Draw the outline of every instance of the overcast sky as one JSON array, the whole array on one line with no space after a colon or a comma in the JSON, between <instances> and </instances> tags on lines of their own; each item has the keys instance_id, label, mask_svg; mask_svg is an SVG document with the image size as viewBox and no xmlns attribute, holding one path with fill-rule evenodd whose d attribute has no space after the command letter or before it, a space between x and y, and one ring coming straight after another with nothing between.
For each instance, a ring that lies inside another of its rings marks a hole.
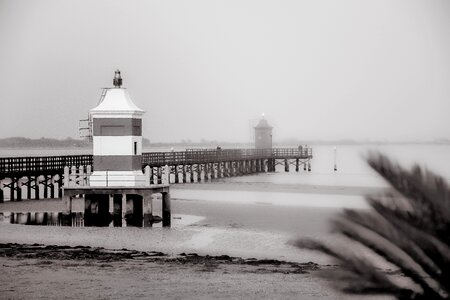
<instances>
[{"instance_id":1,"label":"overcast sky","mask_svg":"<svg viewBox=\"0 0 450 300\"><path fill-rule=\"evenodd\" d=\"M318 1L283 0L195 1L46 1L0 1L0 137L22 136L34 138L45 137L78 137L78 120L86 117L89 110L97 104L103 87L111 87L115 68L121 69L125 86L136 104L145 110L143 134L155 142L209 139L246 143L250 138L250 127L264 113L274 129L274 141L288 138L313 139L431 140L435 138L450 138L450 1L394 1L390 0Z\"/></svg>"}]
</instances>

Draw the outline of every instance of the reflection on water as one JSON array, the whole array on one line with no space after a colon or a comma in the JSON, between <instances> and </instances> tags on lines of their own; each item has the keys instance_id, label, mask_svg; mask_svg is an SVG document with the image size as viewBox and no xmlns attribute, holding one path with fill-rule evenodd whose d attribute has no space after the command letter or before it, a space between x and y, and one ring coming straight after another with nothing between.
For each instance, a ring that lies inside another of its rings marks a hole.
<instances>
[{"instance_id":1,"label":"reflection on water","mask_svg":"<svg viewBox=\"0 0 450 300\"><path fill-rule=\"evenodd\" d=\"M369 208L362 196L340 195L312 194L272 192L268 191L261 192L255 191L233 191L203 190L199 189L193 190L181 190L175 189L171 191L172 199L195 200L213 202L222 202L230 204L242 204L246 205L251 204L267 205L286 206L294 207L298 206L303 207L342 207L362 209Z\"/></svg>"}]
</instances>

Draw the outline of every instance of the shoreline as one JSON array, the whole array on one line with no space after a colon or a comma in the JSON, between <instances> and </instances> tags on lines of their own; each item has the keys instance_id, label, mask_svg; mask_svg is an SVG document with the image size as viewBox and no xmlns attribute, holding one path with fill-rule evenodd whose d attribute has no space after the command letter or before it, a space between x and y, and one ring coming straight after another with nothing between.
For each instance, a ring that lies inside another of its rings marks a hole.
<instances>
[{"instance_id":1,"label":"shoreline","mask_svg":"<svg viewBox=\"0 0 450 300\"><path fill-rule=\"evenodd\" d=\"M322 299L338 300L351 299L366 299L379 300L392 298L383 296L346 295L332 289L328 281L315 275L314 272L332 270L340 267L335 265L319 265L315 263L297 263L288 261L247 259L225 255L215 256L204 256L193 253L181 253L176 256L170 256L162 252L152 251L138 251L125 249L115 250L82 246L62 246L34 244L0 243L0 263L2 270L0 277L2 297L28 299L86 299L92 298L113 299L151 299L155 298L170 299L301 299L305 300Z\"/></svg>"},{"instance_id":2,"label":"shoreline","mask_svg":"<svg viewBox=\"0 0 450 300\"><path fill-rule=\"evenodd\" d=\"M254 267L251 273L265 273L269 270L271 273L296 274L304 274L309 272L318 270L322 267L337 267L334 265L322 265L312 262L300 263L274 259L267 259L247 258L225 255L200 255L194 252L186 253L184 252L174 255L158 251L141 251L124 248L118 249L109 249L102 247L93 247L81 245L74 246L62 245L50 245L35 243L31 244L11 243L0 243L0 257L6 258L23 259L39 259L62 260L97 260L110 262L117 261L137 260L143 262L153 262L198 265L210 265L211 268L217 268L220 264L233 265L243 265ZM266 268L258 268L262 266Z\"/></svg>"},{"instance_id":3,"label":"shoreline","mask_svg":"<svg viewBox=\"0 0 450 300\"><path fill-rule=\"evenodd\" d=\"M326 280L315 276L314 272L332 270L340 267L332 264L329 258L310 251L298 249L288 242L298 237L320 232L319 238L331 241L335 238L318 228L322 223L322 211L316 215L311 214L313 208L305 208L262 205L258 202L253 205L232 205L228 202L194 202L174 199L182 214L173 214L173 228L106 227L69 227L26 225L0 223L0 282L4 282L1 292L5 298L57 299L62 297L70 299L99 298L118 299L128 298L199 299L318 299L391 299L386 297L354 296L344 295L332 289ZM277 188L286 193L303 194L305 186L293 187L287 192L284 185L269 184L265 191L259 182L251 188L245 184L220 183L182 184L171 186L176 193L186 189L188 193L204 190L207 194L216 191L252 191L265 193ZM22 209L33 211L58 211L62 204L60 198L0 203L0 212ZM309 229L301 227L296 233L273 229L278 221L274 213L278 216L308 218ZM362 188L322 187L310 186L305 195L317 194L317 190L328 192L339 190L342 196L362 192ZM294 211L303 212L302 216L282 214ZM255 224L260 219L265 225ZM236 219L229 218L237 215Z\"/></svg>"},{"instance_id":4,"label":"shoreline","mask_svg":"<svg viewBox=\"0 0 450 300\"><path fill-rule=\"evenodd\" d=\"M324 185L302 184L285 184L265 182L253 182L249 183L243 182L229 182L223 180L219 181L206 183L180 183L171 185L171 189L176 190L206 190L229 191L244 191L267 192L298 193L303 194L346 195L351 195L360 196L371 195L388 191L389 187L365 186L340 186Z\"/></svg>"}]
</instances>

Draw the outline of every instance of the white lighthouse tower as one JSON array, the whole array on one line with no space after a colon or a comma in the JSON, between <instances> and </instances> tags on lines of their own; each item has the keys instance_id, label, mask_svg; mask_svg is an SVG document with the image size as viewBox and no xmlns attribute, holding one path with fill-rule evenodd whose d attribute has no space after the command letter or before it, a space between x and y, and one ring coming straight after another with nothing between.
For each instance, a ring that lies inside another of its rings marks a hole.
<instances>
[{"instance_id":1,"label":"white lighthouse tower","mask_svg":"<svg viewBox=\"0 0 450 300\"><path fill-rule=\"evenodd\" d=\"M146 180L141 168L142 145L142 118L144 111L136 106L131 99L127 90L122 87L122 79L119 70L116 70L113 81L114 87L106 89L104 95L103 100L94 108L90 110L90 116L92 121L93 143L93 165L94 171L90 177L90 186L106 187L123 186L146 186Z\"/></svg>"}]
</instances>

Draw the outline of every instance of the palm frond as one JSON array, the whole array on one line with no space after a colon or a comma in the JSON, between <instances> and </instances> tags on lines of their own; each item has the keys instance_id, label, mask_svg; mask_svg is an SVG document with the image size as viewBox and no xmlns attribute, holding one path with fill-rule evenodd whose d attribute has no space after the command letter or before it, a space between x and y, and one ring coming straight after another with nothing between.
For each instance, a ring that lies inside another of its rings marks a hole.
<instances>
[{"instance_id":1,"label":"palm frond","mask_svg":"<svg viewBox=\"0 0 450 300\"><path fill-rule=\"evenodd\" d=\"M366 197L372 211L345 210L333 223L334 231L396 266L412 283L406 286L400 286L385 273L380 271L375 264L363 256L344 248L330 247L318 241L301 240L296 243L297 247L317 250L334 258L343 267L333 272L327 272L325 276L333 278L333 282L343 291L354 293L390 294L399 299L450 299L450 190L445 180L429 171L416 166L409 170L404 169L380 153L371 153L367 158L369 165L383 177L391 186L392 190L381 195Z\"/></svg>"}]
</instances>

